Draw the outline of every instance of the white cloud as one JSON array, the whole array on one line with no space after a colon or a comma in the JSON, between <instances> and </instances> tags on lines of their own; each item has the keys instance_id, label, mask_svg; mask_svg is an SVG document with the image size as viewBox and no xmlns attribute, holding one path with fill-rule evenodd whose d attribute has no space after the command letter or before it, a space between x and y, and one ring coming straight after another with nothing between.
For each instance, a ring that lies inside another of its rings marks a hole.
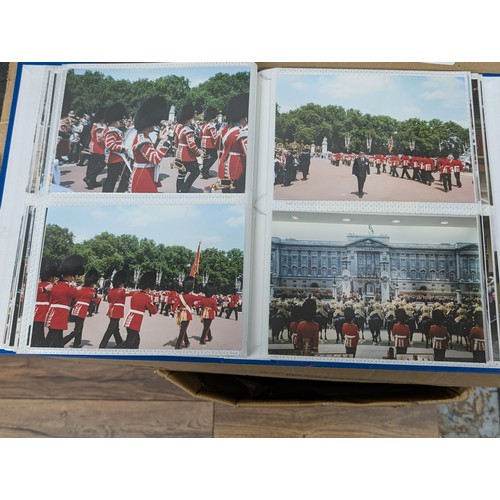
<instances>
[{"instance_id":1,"label":"white cloud","mask_svg":"<svg viewBox=\"0 0 500 500\"><path fill-rule=\"evenodd\" d=\"M140 228L144 227L148 228L157 223L160 231L162 225L174 221L183 221L184 224L187 220L192 220L200 216L200 211L198 207L177 205L161 207L157 206L152 207L147 205L143 206L138 206L130 207L120 207L120 210L116 217L119 222L124 223L131 228Z\"/></svg>"},{"instance_id":2,"label":"white cloud","mask_svg":"<svg viewBox=\"0 0 500 500\"><path fill-rule=\"evenodd\" d=\"M245 222L245 218L244 214L239 215L241 216L235 217L230 217L224 221L226 224L231 227L243 226Z\"/></svg>"},{"instance_id":3,"label":"white cloud","mask_svg":"<svg viewBox=\"0 0 500 500\"><path fill-rule=\"evenodd\" d=\"M327 95L332 99L341 99L353 96L370 95L377 92L388 91L394 82L393 78L389 75L380 73L372 74L347 74L339 75L334 78L327 77L319 79L318 90L321 94Z\"/></svg>"},{"instance_id":4,"label":"white cloud","mask_svg":"<svg viewBox=\"0 0 500 500\"><path fill-rule=\"evenodd\" d=\"M429 101L439 101L443 107L450 108L463 107L465 102L466 95L465 93L464 80L460 78L438 77L429 77L423 81L422 86L424 90L421 95L422 99Z\"/></svg>"}]
</instances>

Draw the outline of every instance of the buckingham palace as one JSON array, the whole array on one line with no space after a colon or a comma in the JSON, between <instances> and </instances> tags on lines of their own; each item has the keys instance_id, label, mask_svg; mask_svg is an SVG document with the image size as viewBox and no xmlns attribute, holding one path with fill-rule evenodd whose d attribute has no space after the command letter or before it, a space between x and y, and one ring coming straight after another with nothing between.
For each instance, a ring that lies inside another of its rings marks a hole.
<instances>
[{"instance_id":1,"label":"buckingham palace","mask_svg":"<svg viewBox=\"0 0 500 500\"><path fill-rule=\"evenodd\" d=\"M351 233L346 235L345 241L318 241L272 238L271 273L271 294L290 292L294 289L330 291L332 297L356 295L369 298L379 294L384 302L400 295L426 297L446 296L460 301L462 297L480 296L481 292L480 279L480 258L477 244L464 242L432 244L426 243L391 243L388 235L359 235Z\"/></svg>"}]
</instances>

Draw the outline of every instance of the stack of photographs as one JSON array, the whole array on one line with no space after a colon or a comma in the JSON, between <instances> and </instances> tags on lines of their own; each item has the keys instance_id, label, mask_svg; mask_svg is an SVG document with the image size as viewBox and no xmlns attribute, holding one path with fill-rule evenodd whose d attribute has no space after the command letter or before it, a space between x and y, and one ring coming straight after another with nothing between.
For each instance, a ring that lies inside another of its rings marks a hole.
<instances>
[{"instance_id":1,"label":"stack of photographs","mask_svg":"<svg viewBox=\"0 0 500 500\"><path fill-rule=\"evenodd\" d=\"M11 126L9 158L3 169L1 224L4 231L0 257L6 265L8 288L0 291L1 348L22 354L158 358L282 364L316 362L326 366L349 366L362 361L370 366L413 365L495 367L500 360L497 324L497 236L492 194L495 190L485 126L482 77L465 72L434 72L276 68L258 72L254 63L204 64L21 65L15 118Z\"/></svg>"}]
</instances>

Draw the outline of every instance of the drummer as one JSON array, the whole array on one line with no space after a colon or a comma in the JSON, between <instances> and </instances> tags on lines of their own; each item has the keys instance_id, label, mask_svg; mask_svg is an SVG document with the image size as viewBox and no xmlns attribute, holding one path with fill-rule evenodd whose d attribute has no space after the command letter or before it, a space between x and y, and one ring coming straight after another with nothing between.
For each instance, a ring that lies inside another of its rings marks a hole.
<instances>
[{"instance_id":1,"label":"drummer","mask_svg":"<svg viewBox=\"0 0 500 500\"><path fill-rule=\"evenodd\" d=\"M151 137L164 119L168 118L169 106L163 97L158 96L145 100L136 113L134 120L134 125L137 132L133 142L132 148L134 160L134 167L131 175L130 192L135 193L157 193L158 189L161 185L159 178L160 163L169 149L170 145L168 141L168 131L164 128L158 132L158 145L155 147Z\"/></svg>"}]
</instances>

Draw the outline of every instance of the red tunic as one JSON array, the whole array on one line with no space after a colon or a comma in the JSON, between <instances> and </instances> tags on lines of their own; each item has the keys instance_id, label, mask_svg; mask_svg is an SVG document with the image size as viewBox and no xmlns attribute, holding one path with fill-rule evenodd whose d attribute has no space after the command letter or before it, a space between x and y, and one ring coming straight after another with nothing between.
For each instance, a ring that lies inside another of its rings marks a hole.
<instances>
[{"instance_id":1,"label":"red tunic","mask_svg":"<svg viewBox=\"0 0 500 500\"><path fill-rule=\"evenodd\" d=\"M191 311L194 306L200 301L201 297L197 295L185 293L180 293L173 305L173 311L177 310L177 317L179 322L192 320L192 315ZM182 302L181 297L184 299L185 304Z\"/></svg>"},{"instance_id":2,"label":"red tunic","mask_svg":"<svg viewBox=\"0 0 500 500\"><path fill-rule=\"evenodd\" d=\"M107 295L109 305L108 306L107 316L115 319L119 319L124 317L124 313L125 303L126 297L133 294L128 293L122 288L112 288L108 293L108 297Z\"/></svg>"},{"instance_id":3,"label":"red tunic","mask_svg":"<svg viewBox=\"0 0 500 500\"><path fill-rule=\"evenodd\" d=\"M125 327L129 328L132 330L139 332L141 327L143 318L146 310L148 310L152 315L157 313L157 308L151 301L151 297L147 294L141 291L132 294L129 313L125 321Z\"/></svg>"},{"instance_id":4,"label":"red tunic","mask_svg":"<svg viewBox=\"0 0 500 500\"><path fill-rule=\"evenodd\" d=\"M450 340L450 336L448 330L443 326L436 325L432 325L429 330L429 335L433 343L433 348L441 350L447 349L448 345L448 341Z\"/></svg>"},{"instance_id":5,"label":"red tunic","mask_svg":"<svg viewBox=\"0 0 500 500\"><path fill-rule=\"evenodd\" d=\"M482 352L485 351L484 335L484 331L482 327L476 326L471 329L468 336L471 341L471 351L478 351Z\"/></svg>"},{"instance_id":6,"label":"red tunic","mask_svg":"<svg viewBox=\"0 0 500 500\"><path fill-rule=\"evenodd\" d=\"M178 146L176 152L176 158L183 162L191 162L196 161L196 158L201 155L201 151L199 149L196 144L195 139L194 131L188 126L183 126L178 133Z\"/></svg>"},{"instance_id":7,"label":"red tunic","mask_svg":"<svg viewBox=\"0 0 500 500\"><path fill-rule=\"evenodd\" d=\"M243 174L246 166L247 146L247 136L244 130L237 126L224 127L221 132L219 139L219 149L221 153L219 161L218 176L221 179L228 179L232 181L238 180Z\"/></svg>"},{"instance_id":8,"label":"red tunic","mask_svg":"<svg viewBox=\"0 0 500 500\"><path fill-rule=\"evenodd\" d=\"M439 168L439 172L443 174L451 174L452 172L452 165L450 160L445 158L440 158L438 161Z\"/></svg>"},{"instance_id":9,"label":"red tunic","mask_svg":"<svg viewBox=\"0 0 500 500\"><path fill-rule=\"evenodd\" d=\"M105 125L98 123L94 123L91 128L89 149L92 154L99 154L104 155L104 137Z\"/></svg>"},{"instance_id":10,"label":"red tunic","mask_svg":"<svg viewBox=\"0 0 500 500\"><path fill-rule=\"evenodd\" d=\"M45 326L54 330L64 330L68 328L68 318L71 304L73 299L77 299L78 291L76 288L70 285L65 281L60 281L52 288L50 299L50 304L45 321Z\"/></svg>"},{"instance_id":11,"label":"red tunic","mask_svg":"<svg viewBox=\"0 0 500 500\"><path fill-rule=\"evenodd\" d=\"M197 303L202 307L202 311L201 315L203 319L214 319L216 314L218 311L217 299L213 296L211 297L201 297Z\"/></svg>"},{"instance_id":12,"label":"red tunic","mask_svg":"<svg viewBox=\"0 0 500 500\"><path fill-rule=\"evenodd\" d=\"M457 159L455 159L450 162L454 173L459 173L463 171L464 170L464 166L461 160Z\"/></svg>"},{"instance_id":13,"label":"red tunic","mask_svg":"<svg viewBox=\"0 0 500 500\"><path fill-rule=\"evenodd\" d=\"M82 287L78 292L76 299L76 303L73 308L72 315L81 318L85 318L88 312L89 304L95 297L96 293L94 287Z\"/></svg>"},{"instance_id":14,"label":"red tunic","mask_svg":"<svg viewBox=\"0 0 500 500\"><path fill-rule=\"evenodd\" d=\"M47 281L43 281L38 284L35 306L34 322L44 322L49 308L50 300L50 291L43 291L45 287L51 284L51 283Z\"/></svg>"},{"instance_id":15,"label":"red tunic","mask_svg":"<svg viewBox=\"0 0 500 500\"><path fill-rule=\"evenodd\" d=\"M342 334L344 337L344 341L345 347L356 348L358 344L359 340L359 330L356 324L347 322L342 325Z\"/></svg>"},{"instance_id":16,"label":"red tunic","mask_svg":"<svg viewBox=\"0 0 500 500\"><path fill-rule=\"evenodd\" d=\"M401 323L397 323L393 325L392 331L396 348L406 348L409 346L410 338L410 330L408 325Z\"/></svg>"},{"instance_id":17,"label":"red tunic","mask_svg":"<svg viewBox=\"0 0 500 500\"><path fill-rule=\"evenodd\" d=\"M135 193L158 193L157 184L159 181L159 166L168 149L166 144L162 141L156 149L149 136L141 133L135 136L132 147L134 159L134 168L131 177L131 185L130 192Z\"/></svg>"},{"instance_id":18,"label":"red tunic","mask_svg":"<svg viewBox=\"0 0 500 500\"><path fill-rule=\"evenodd\" d=\"M105 151L106 163L110 164L115 163L119 163L124 161L123 157L119 153L123 153L123 133L118 128L114 127L108 127L104 132L104 139Z\"/></svg>"},{"instance_id":19,"label":"red tunic","mask_svg":"<svg viewBox=\"0 0 500 500\"><path fill-rule=\"evenodd\" d=\"M217 131L213 123L208 123L201 127L201 147L204 149L215 149L216 147L217 135Z\"/></svg>"},{"instance_id":20,"label":"red tunic","mask_svg":"<svg viewBox=\"0 0 500 500\"><path fill-rule=\"evenodd\" d=\"M308 342L311 351L318 352L319 340L319 332L320 328L318 323L311 321L301 321L297 327L297 344L299 349L303 349Z\"/></svg>"},{"instance_id":21,"label":"red tunic","mask_svg":"<svg viewBox=\"0 0 500 500\"><path fill-rule=\"evenodd\" d=\"M238 306L240 300L240 296L238 294L234 294L230 297L229 302L229 307L230 307L234 308Z\"/></svg>"}]
</instances>

